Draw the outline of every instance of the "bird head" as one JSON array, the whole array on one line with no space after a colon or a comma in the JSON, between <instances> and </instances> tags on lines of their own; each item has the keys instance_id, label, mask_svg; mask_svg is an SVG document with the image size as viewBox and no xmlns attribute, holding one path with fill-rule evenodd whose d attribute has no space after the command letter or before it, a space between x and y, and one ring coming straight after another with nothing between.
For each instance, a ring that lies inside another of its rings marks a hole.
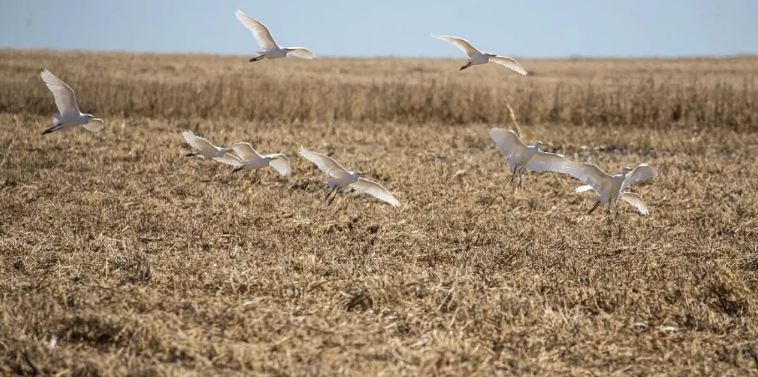
<instances>
[{"instance_id":1,"label":"bird head","mask_svg":"<svg viewBox=\"0 0 758 377\"><path fill-rule=\"evenodd\" d=\"M88 119L90 120L95 118L94 115L87 113L85 113L84 116Z\"/></svg>"}]
</instances>

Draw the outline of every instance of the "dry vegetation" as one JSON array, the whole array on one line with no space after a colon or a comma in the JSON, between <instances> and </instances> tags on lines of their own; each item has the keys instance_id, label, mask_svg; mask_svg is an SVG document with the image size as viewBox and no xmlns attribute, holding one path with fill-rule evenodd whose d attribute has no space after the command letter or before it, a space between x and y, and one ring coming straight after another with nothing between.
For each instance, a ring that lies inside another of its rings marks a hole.
<instances>
[{"instance_id":1,"label":"dry vegetation","mask_svg":"<svg viewBox=\"0 0 758 377\"><path fill-rule=\"evenodd\" d=\"M758 193L758 95L756 58L709 60L603 60L523 61L536 75L525 80L498 67L477 67L459 74L457 61L335 60L263 62L251 65L239 57L137 55L0 51L0 375L201 375L402 374L635 375L758 375ZM645 160L659 167L661 177L638 190L653 210L650 217L641 217L626 206L615 223L601 212L588 216L589 198L571 192L576 183L565 177L529 174L518 194L507 185L508 173L486 134L491 125L512 126L505 103L512 104L527 140L537 137L570 158L594 161L610 171ZM180 130L193 129L220 143L249 139L263 151L294 153L301 144L335 155L341 161L385 182L405 205L399 211L366 196L347 195L326 208L324 178L305 162L293 156L294 177L285 181L272 172L232 176L223 165L184 158ZM40 136L54 110L52 99L37 74L45 65L77 89L82 108L107 119L109 127L95 136L81 131Z\"/></svg>"}]
</instances>

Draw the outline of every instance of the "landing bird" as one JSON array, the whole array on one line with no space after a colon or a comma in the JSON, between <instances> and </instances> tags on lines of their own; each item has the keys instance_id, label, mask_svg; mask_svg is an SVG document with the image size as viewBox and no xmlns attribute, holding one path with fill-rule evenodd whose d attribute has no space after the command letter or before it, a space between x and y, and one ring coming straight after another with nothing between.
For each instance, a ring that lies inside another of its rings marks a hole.
<instances>
[{"instance_id":1,"label":"landing bird","mask_svg":"<svg viewBox=\"0 0 758 377\"><path fill-rule=\"evenodd\" d=\"M564 174L569 174L574 163L568 160L563 156L559 154L544 152L538 150L543 143L537 140L533 145L529 146L525 145L516 133L512 130L507 130L500 128L492 128L490 131L490 136L501 153L506 156L507 162L512 172L510 183L517 177L518 187L522 185L522 174L526 169L539 172L552 172Z\"/></svg>"},{"instance_id":2,"label":"landing bird","mask_svg":"<svg viewBox=\"0 0 758 377\"><path fill-rule=\"evenodd\" d=\"M235 158L235 156L229 152L233 150L229 147L218 147L207 140L194 134L190 131L185 131L181 134L185 140L191 147L191 152L185 156L196 156L206 158L210 158L223 163L227 163L227 158Z\"/></svg>"},{"instance_id":3,"label":"landing bird","mask_svg":"<svg viewBox=\"0 0 758 377\"><path fill-rule=\"evenodd\" d=\"M453 44L469 56L467 63L460 68L461 71L473 65L485 64L490 62L502 65L524 76L528 76L528 72L514 59L510 57L496 55L482 52L475 48L471 43L464 39L452 36L431 34L432 37L441 40L449 42Z\"/></svg>"},{"instance_id":4,"label":"landing bird","mask_svg":"<svg viewBox=\"0 0 758 377\"><path fill-rule=\"evenodd\" d=\"M571 170L570 174L585 183L585 185L577 187L575 191L579 193L591 190L597 191L598 196L596 201L588 213L592 213L600 204L608 204L608 212L611 213L611 206L614 204L618 205L619 200L625 201L636 209L643 215L647 215L649 211L647 206L638 195L630 192L624 192L627 187L653 179L658 175L657 170L645 163L640 164L633 169L627 167L623 168L620 173L613 176L605 172L595 165L590 163L577 163Z\"/></svg>"},{"instance_id":5,"label":"landing bird","mask_svg":"<svg viewBox=\"0 0 758 377\"><path fill-rule=\"evenodd\" d=\"M380 184L374 181L361 177L362 172L353 171L349 171L332 158L323 154L311 151L301 146L299 153L302 157L313 163L323 172L329 176L328 183L330 190L325 199L327 200L332 196L327 205L331 204L338 192L351 188L356 191L370 195L395 207L399 207L400 203L391 193Z\"/></svg>"},{"instance_id":6,"label":"landing bird","mask_svg":"<svg viewBox=\"0 0 758 377\"><path fill-rule=\"evenodd\" d=\"M263 59L272 59L283 58L288 56L292 56L304 59L314 59L313 53L307 49L302 47L281 47L277 45L269 31L261 22L251 17L238 9L234 12L236 17L247 29L249 29L257 41L261 50L258 56L252 58L248 61L253 62Z\"/></svg>"},{"instance_id":7,"label":"landing bird","mask_svg":"<svg viewBox=\"0 0 758 377\"><path fill-rule=\"evenodd\" d=\"M276 170L282 176L291 176L291 169L289 161L286 155L281 153L261 155L248 143L243 142L234 144L229 147L233 150L236 156L227 154L224 156L216 158L217 161L236 167L232 172L235 173L244 170L256 170L270 166Z\"/></svg>"},{"instance_id":8,"label":"landing bird","mask_svg":"<svg viewBox=\"0 0 758 377\"><path fill-rule=\"evenodd\" d=\"M104 127L104 123L102 119L96 118L91 114L80 112L76 99L74 90L48 70L44 69L40 74L42 79L52 93L59 113L53 116L52 125L53 126L41 133L46 134L80 125L90 132L98 132Z\"/></svg>"}]
</instances>

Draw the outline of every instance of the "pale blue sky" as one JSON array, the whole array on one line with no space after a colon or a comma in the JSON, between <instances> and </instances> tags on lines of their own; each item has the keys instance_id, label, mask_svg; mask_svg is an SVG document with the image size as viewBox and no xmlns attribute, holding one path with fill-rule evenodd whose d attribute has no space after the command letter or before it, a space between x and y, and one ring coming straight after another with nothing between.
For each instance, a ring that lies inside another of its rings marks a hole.
<instances>
[{"instance_id":1,"label":"pale blue sky","mask_svg":"<svg viewBox=\"0 0 758 377\"><path fill-rule=\"evenodd\" d=\"M430 38L429 33L450 34L467 38L482 50L525 57L604 56L666 56L758 54L758 0L604 0L570 1L544 0L494 1L400 0L303 0L299 1L251 0L122 0L0 0L0 48L35 49L73 49L148 52L192 52L251 55L257 48L252 37L234 18L234 9L239 8L266 24L280 45L306 46L320 56L379 56L430 57L459 56L459 52L451 45Z\"/></svg>"}]
</instances>

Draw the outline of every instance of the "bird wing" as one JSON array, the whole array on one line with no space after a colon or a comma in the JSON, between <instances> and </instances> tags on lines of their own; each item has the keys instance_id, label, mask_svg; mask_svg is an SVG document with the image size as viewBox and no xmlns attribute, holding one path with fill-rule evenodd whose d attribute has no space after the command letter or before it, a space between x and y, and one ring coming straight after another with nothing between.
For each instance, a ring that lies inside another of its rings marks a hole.
<instances>
[{"instance_id":1,"label":"bird wing","mask_svg":"<svg viewBox=\"0 0 758 377\"><path fill-rule=\"evenodd\" d=\"M359 192L367 194L372 196L378 199L388 203L394 207L399 207L400 205L399 201L385 188L380 184L374 181L360 177L357 181L349 186Z\"/></svg>"},{"instance_id":2,"label":"bird wing","mask_svg":"<svg viewBox=\"0 0 758 377\"><path fill-rule=\"evenodd\" d=\"M513 130L507 130L500 128L492 128L490 131L490 136L500 152L505 155L510 166L513 168L513 161L518 159L523 153L527 151L527 147Z\"/></svg>"},{"instance_id":3,"label":"bird wing","mask_svg":"<svg viewBox=\"0 0 758 377\"><path fill-rule=\"evenodd\" d=\"M570 174L576 163L568 160L562 155L558 154L538 151L530 158L525 167L530 170L540 172L552 172L566 174Z\"/></svg>"},{"instance_id":4,"label":"bird wing","mask_svg":"<svg viewBox=\"0 0 758 377\"><path fill-rule=\"evenodd\" d=\"M104 122L102 119L98 118L92 118L85 124L83 126L85 129L91 132L98 132L104 128Z\"/></svg>"},{"instance_id":5,"label":"bird wing","mask_svg":"<svg viewBox=\"0 0 758 377\"><path fill-rule=\"evenodd\" d=\"M496 56L488 58L492 62L504 66L518 73L523 76L529 75L525 68L518 63L515 59L509 57L501 56Z\"/></svg>"},{"instance_id":6,"label":"bird wing","mask_svg":"<svg viewBox=\"0 0 758 377\"><path fill-rule=\"evenodd\" d=\"M248 161L254 159L261 158L261 155L254 149L250 143L244 142L239 143L235 143L230 147L239 158L243 161Z\"/></svg>"},{"instance_id":7,"label":"bird wing","mask_svg":"<svg viewBox=\"0 0 758 377\"><path fill-rule=\"evenodd\" d=\"M453 44L470 57L472 57L478 54L482 53L471 44L471 43L464 39L452 36L431 34L432 37L441 40L449 42Z\"/></svg>"},{"instance_id":8,"label":"bird wing","mask_svg":"<svg viewBox=\"0 0 758 377\"><path fill-rule=\"evenodd\" d=\"M271 154L264 156L272 159L268 164L275 169L280 175L285 176L291 176L291 168L290 163L288 157L284 154L279 153L277 154Z\"/></svg>"},{"instance_id":9,"label":"bird wing","mask_svg":"<svg viewBox=\"0 0 758 377\"><path fill-rule=\"evenodd\" d=\"M324 173L333 178L339 178L348 174L348 171L336 161L330 157L323 154L311 151L301 146L299 153L302 157L313 163Z\"/></svg>"},{"instance_id":10,"label":"bird wing","mask_svg":"<svg viewBox=\"0 0 758 377\"><path fill-rule=\"evenodd\" d=\"M575 163L568 165L568 166L565 172L573 177L578 179L587 185L591 186L596 191L600 192L611 183L613 178L608 174L592 163Z\"/></svg>"},{"instance_id":11,"label":"bird wing","mask_svg":"<svg viewBox=\"0 0 758 377\"><path fill-rule=\"evenodd\" d=\"M639 211L643 215L649 215L649 210L646 205L638 195L630 192L625 192L621 197L621 199L629 204Z\"/></svg>"},{"instance_id":12,"label":"bird wing","mask_svg":"<svg viewBox=\"0 0 758 377\"><path fill-rule=\"evenodd\" d=\"M230 165L236 168L242 166L243 164L240 158L230 153L227 153L223 155L225 156L219 157L213 157L213 160L225 164Z\"/></svg>"},{"instance_id":13,"label":"bird wing","mask_svg":"<svg viewBox=\"0 0 758 377\"><path fill-rule=\"evenodd\" d=\"M53 93L55 102L59 112L61 115L74 114L78 115L80 112L76 99L74 90L64 82L48 70L46 68L39 74L51 92Z\"/></svg>"},{"instance_id":14,"label":"bird wing","mask_svg":"<svg viewBox=\"0 0 758 377\"><path fill-rule=\"evenodd\" d=\"M650 180L654 178L658 175L657 170L648 164L644 163L640 164L625 177L621 190L632 185Z\"/></svg>"},{"instance_id":15,"label":"bird wing","mask_svg":"<svg viewBox=\"0 0 758 377\"><path fill-rule=\"evenodd\" d=\"M265 50L269 50L278 47L266 26L259 21L251 17L238 9L234 12L236 17L247 29L249 29L257 41L260 47Z\"/></svg>"},{"instance_id":16,"label":"bird wing","mask_svg":"<svg viewBox=\"0 0 758 377\"><path fill-rule=\"evenodd\" d=\"M288 52L288 55L291 55L298 58L306 59L310 60L314 58L314 54L309 50L305 48L301 47L290 47L292 48L287 48Z\"/></svg>"},{"instance_id":17,"label":"bird wing","mask_svg":"<svg viewBox=\"0 0 758 377\"><path fill-rule=\"evenodd\" d=\"M204 156L208 157L214 154L219 148L214 145L205 139L198 136L189 131L184 131L182 134L186 142L195 150L200 154Z\"/></svg>"}]
</instances>

